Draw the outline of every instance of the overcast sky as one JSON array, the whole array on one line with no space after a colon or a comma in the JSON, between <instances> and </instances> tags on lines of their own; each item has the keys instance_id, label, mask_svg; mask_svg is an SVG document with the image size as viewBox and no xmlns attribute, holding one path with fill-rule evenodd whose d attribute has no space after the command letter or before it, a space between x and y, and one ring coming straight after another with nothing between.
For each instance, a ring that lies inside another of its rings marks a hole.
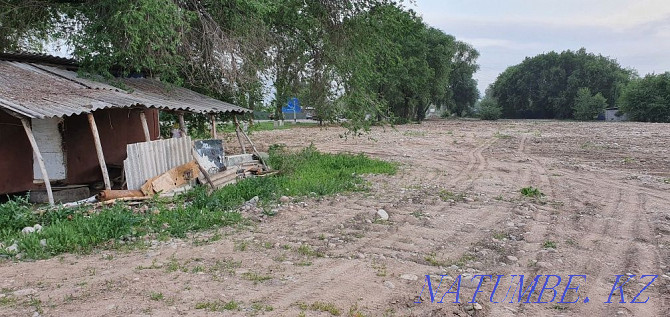
<instances>
[{"instance_id":1,"label":"overcast sky","mask_svg":"<svg viewBox=\"0 0 670 317\"><path fill-rule=\"evenodd\" d=\"M552 51L574 50L584 47L587 51L617 59L623 67L635 68L641 76L652 72L661 73L670 70L670 0L416 0L416 5L407 5L421 14L427 23L475 46L481 54L479 61L481 69L475 76L478 80L481 93L509 66L522 62L525 57Z\"/></svg>"}]
</instances>

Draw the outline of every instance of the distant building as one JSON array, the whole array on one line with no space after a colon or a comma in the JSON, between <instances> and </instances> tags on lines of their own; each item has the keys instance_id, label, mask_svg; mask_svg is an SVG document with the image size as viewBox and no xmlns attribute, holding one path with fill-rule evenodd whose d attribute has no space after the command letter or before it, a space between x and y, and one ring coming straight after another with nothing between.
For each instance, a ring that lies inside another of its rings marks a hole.
<instances>
[{"instance_id":1,"label":"distant building","mask_svg":"<svg viewBox=\"0 0 670 317\"><path fill-rule=\"evenodd\" d=\"M605 121L628 121L628 115L620 112L618 108L607 108L605 112Z\"/></svg>"}]
</instances>

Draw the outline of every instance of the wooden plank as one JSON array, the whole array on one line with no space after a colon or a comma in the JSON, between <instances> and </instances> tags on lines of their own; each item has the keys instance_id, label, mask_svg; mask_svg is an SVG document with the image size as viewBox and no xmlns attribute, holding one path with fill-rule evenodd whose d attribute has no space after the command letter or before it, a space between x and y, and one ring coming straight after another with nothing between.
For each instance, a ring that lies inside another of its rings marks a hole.
<instances>
[{"instance_id":1,"label":"wooden plank","mask_svg":"<svg viewBox=\"0 0 670 317\"><path fill-rule=\"evenodd\" d=\"M33 134L31 129L30 124L26 118L21 118L21 121L30 143L41 170L42 175L47 191L48 196L49 204L53 206L55 204L52 190L50 182L44 161Z\"/></svg>"},{"instance_id":2,"label":"wooden plank","mask_svg":"<svg viewBox=\"0 0 670 317\"><path fill-rule=\"evenodd\" d=\"M187 136L187 130L184 118L184 116L183 112L179 112L178 115L179 127L182 133L181 137Z\"/></svg>"},{"instance_id":3,"label":"wooden plank","mask_svg":"<svg viewBox=\"0 0 670 317\"><path fill-rule=\"evenodd\" d=\"M87 115L91 130L93 135L96 151L103 177L103 180L105 185L105 189L111 189L111 184L108 172L100 139L96 123L94 117L92 113L88 113Z\"/></svg>"},{"instance_id":4,"label":"wooden plank","mask_svg":"<svg viewBox=\"0 0 670 317\"><path fill-rule=\"evenodd\" d=\"M188 163L177 167L176 167L161 175L151 182L153 191L157 193L162 192L168 192L189 183L192 179L193 180L199 176L199 167L195 160Z\"/></svg>"},{"instance_id":5,"label":"wooden plank","mask_svg":"<svg viewBox=\"0 0 670 317\"><path fill-rule=\"evenodd\" d=\"M214 114L210 114L211 124L211 134L213 139L217 139L217 127L216 118Z\"/></svg>"},{"instance_id":6,"label":"wooden plank","mask_svg":"<svg viewBox=\"0 0 670 317\"><path fill-rule=\"evenodd\" d=\"M236 133L238 141L242 149L243 154L246 154L246 149L244 144L240 135L240 131L241 131L239 123L237 118L235 115L234 120L234 122L236 126Z\"/></svg>"},{"instance_id":7,"label":"wooden plank","mask_svg":"<svg viewBox=\"0 0 670 317\"><path fill-rule=\"evenodd\" d=\"M145 110L142 110L140 113L140 117L144 133L145 137L145 141L149 142L150 140L151 142L151 138L147 121L146 117Z\"/></svg>"}]
</instances>

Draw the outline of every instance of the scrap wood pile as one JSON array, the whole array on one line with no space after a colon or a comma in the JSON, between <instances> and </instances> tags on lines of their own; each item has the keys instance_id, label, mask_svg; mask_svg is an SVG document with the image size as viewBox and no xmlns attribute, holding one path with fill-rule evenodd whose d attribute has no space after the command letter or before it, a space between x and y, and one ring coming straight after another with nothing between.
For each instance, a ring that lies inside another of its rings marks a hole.
<instances>
[{"instance_id":1,"label":"scrap wood pile","mask_svg":"<svg viewBox=\"0 0 670 317\"><path fill-rule=\"evenodd\" d=\"M242 179L253 177L261 177L275 174L265 162L264 155L259 153L228 156L224 154L221 140L204 140L196 141L188 154L183 156L193 159L191 161L174 167L160 174L149 178L140 186L128 184L128 189L122 190L104 190L94 197L63 205L69 207L92 203L96 206L109 205L119 201L136 202L150 199L157 196L162 197L170 197L189 190L197 184L204 184L212 190L219 189L228 185L233 184ZM142 155L163 155L169 151L148 151ZM145 162L163 162L160 158L150 158ZM161 140L144 143L153 143L154 148Z\"/></svg>"}]
</instances>

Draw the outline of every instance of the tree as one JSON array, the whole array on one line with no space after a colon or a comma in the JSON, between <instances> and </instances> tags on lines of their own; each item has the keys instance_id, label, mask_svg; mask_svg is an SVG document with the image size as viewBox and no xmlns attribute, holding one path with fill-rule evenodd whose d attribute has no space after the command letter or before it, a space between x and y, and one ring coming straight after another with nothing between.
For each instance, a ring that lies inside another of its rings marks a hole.
<instances>
[{"instance_id":1,"label":"tree","mask_svg":"<svg viewBox=\"0 0 670 317\"><path fill-rule=\"evenodd\" d=\"M497 120L501 117L502 111L497 102L494 98L490 97L485 97L478 103L479 117L483 120Z\"/></svg>"},{"instance_id":2,"label":"tree","mask_svg":"<svg viewBox=\"0 0 670 317\"><path fill-rule=\"evenodd\" d=\"M573 108L574 112L574 118L578 120L586 121L595 120L601 114L602 114L607 106L607 100L599 93L592 95L589 88L580 88L575 99L575 103Z\"/></svg>"},{"instance_id":3,"label":"tree","mask_svg":"<svg viewBox=\"0 0 670 317\"><path fill-rule=\"evenodd\" d=\"M621 93L622 88L636 75L633 71L622 68L615 60L600 55L588 54L584 48L577 51L565 51L561 53L551 52L526 59L520 64L510 67L499 76L492 86L493 95L498 101L503 110L503 116L511 118L551 118L564 119L573 118L574 114L573 107L579 88L588 88L595 94L600 93L608 102L608 106L612 106Z\"/></svg>"},{"instance_id":4,"label":"tree","mask_svg":"<svg viewBox=\"0 0 670 317\"><path fill-rule=\"evenodd\" d=\"M670 122L670 72L657 75L651 74L644 77L644 78L632 81L624 90L619 102L620 110L628 115L631 120L647 122Z\"/></svg>"}]
</instances>

